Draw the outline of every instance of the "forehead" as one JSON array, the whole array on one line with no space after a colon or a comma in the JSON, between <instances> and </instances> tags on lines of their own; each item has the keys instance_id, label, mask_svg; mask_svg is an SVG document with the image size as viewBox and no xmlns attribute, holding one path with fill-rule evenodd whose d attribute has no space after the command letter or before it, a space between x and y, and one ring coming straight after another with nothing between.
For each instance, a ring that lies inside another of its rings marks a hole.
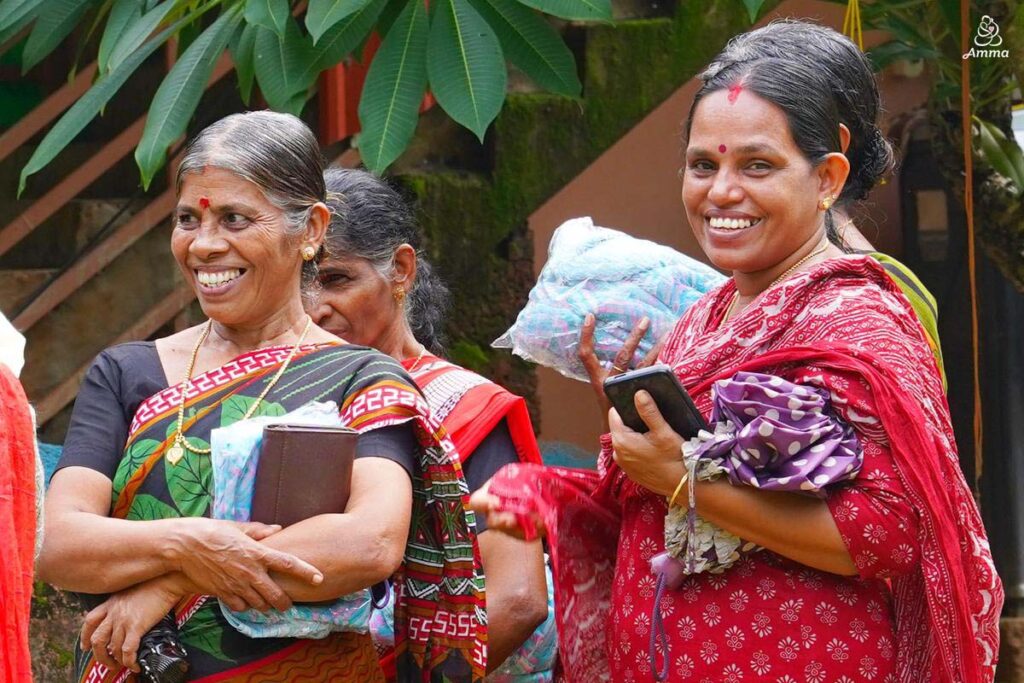
<instances>
[{"instance_id":1,"label":"forehead","mask_svg":"<svg viewBox=\"0 0 1024 683\"><path fill-rule=\"evenodd\" d=\"M262 206L271 204L257 185L228 170L206 165L201 171L188 173L182 177L180 199L183 203L196 203L200 197L207 197L213 204L224 203L230 201Z\"/></svg>"},{"instance_id":2,"label":"forehead","mask_svg":"<svg viewBox=\"0 0 1024 683\"><path fill-rule=\"evenodd\" d=\"M322 260L319 266L321 271L330 270L343 270L354 273L367 272L377 272L369 260L345 252L339 253L331 252L327 257Z\"/></svg>"},{"instance_id":3,"label":"forehead","mask_svg":"<svg viewBox=\"0 0 1024 683\"><path fill-rule=\"evenodd\" d=\"M694 111L687 147L699 147L703 149L717 149L721 143L730 148L753 145L767 145L780 151L799 153L790 131L789 124L785 114L781 108L746 89L741 89L738 93L722 90L712 93L701 100Z\"/></svg>"}]
</instances>

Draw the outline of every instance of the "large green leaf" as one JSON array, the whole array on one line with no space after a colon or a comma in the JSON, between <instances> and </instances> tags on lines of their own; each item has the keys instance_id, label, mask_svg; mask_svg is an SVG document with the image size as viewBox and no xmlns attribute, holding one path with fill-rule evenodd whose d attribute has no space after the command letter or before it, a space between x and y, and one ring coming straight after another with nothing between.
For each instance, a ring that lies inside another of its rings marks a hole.
<instances>
[{"instance_id":1,"label":"large green leaf","mask_svg":"<svg viewBox=\"0 0 1024 683\"><path fill-rule=\"evenodd\" d=\"M551 15L570 20L596 20L611 21L612 15L611 0L519 0L524 4Z\"/></svg>"},{"instance_id":2,"label":"large green leaf","mask_svg":"<svg viewBox=\"0 0 1024 683\"><path fill-rule=\"evenodd\" d=\"M12 27L17 24L23 24L26 17L34 18L48 0L0 0L0 32L6 32Z\"/></svg>"},{"instance_id":3,"label":"large green leaf","mask_svg":"<svg viewBox=\"0 0 1024 683\"><path fill-rule=\"evenodd\" d=\"M189 627L181 635L182 642L188 649L199 651L208 656L222 661L233 662L232 658L223 651L222 643L224 628L218 618L219 609L217 605L208 605L197 612L189 620Z\"/></svg>"},{"instance_id":4,"label":"large green leaf","mask_svg":"<svg viewBox=\"0 0 1024 683\"><path fill-rule=\"evenodd\" d=\"M102 77L69 109L46 135L23 169L20 176L18 194L23 192L28 177L42 169L90 122L142 63L178 29L183 22L179 22L166 29L132 53L108 74Z\"/></svg>"},{"instance_id":5,"label":"large green leaf","mask_svg":"<svg viewBox=\"0 0 1024 683\"><path fill-rule=\"evenodd\" d=\"M236 33L236 37L229 47L234 64L238 82L239 91L243 101L247 105L249 104L255 75L254 70L254 53L256 36L259 28L247 23L241 30Z\"/></svg>"},{"instance_id":6,"label":"large green leaf","mask_svg":"<svg viewBox=\"0 0 1024 683\"><path fill-rule=\"evenodd\" d=\"M158 27L175 5L175 0L166 0L144 14L125 29L116 44L111 50L108 60L107 67L111 71L115 69L141 46L146 40ZM175 26L183 25L185 23L180 21Z\"/></svg>"},{"instance_id":7,"label":"large green leaf","mask_svg":"<svg viewBox=\"0 0 1024 683\"><path fill-rule=\"evenodd\" d=\"M421 0L410 0L391 28L370 65L359 104L359 115L362 131L359 140L359 149L363 161L371 171L381 172L395 160L407 146L415 131L419 109L427 83L426 55L429 29L425 6Z\"/></svg>"},{"instance_id":8,"label":"large green leaf","mask_svg":"<svg viewBox=\"0 0 1024 683\"><path fill-rule=\"evenodd\" d=\"M320 39L330 29L343 19L364 8L371 0L310 0L305 20L305 24L316 45Z\"/></svg>"},{"instance_id":9,"label":"large green leaf","mask_svg":"<svg viewBox=\"0 0 1024 683\"><path fill-rule=\"evenodd\" d=\"M288 0L245 0L245 20L249 24L263 27L273 32L282 40L285 36L286 28L291 16L290 6Z\"/></svg>"},{"instance_id":10,"label":"large green leaf","mask_svg":"<svg viewBox=\"0 0 1024 683\"><path fill-rule=\"evenodd\" d=\"M439 0L433 9L427 54L427 68L431 89L443 109L456 121L473 131L482 142L488 126L500 111L506 94L507 72L501 46L493 30L480 14L465 0Z\"/></svg>"},{"instance_id":11,"label":"large green leaf","mask_svg":"<svg viewBox=\"0 0 1024 683\"><path fill-rule=\"evenodd\" d=\"M298 114L305 99L305 93L315 80L316 74L308 75L307 65L314 60L313 47L306 36L302 34L295 21L288 18L283 40L271 31L260 26L256 35L254 54L255 75L263 95L272 109Z\"/></svg>"},{"instance_id":12,"label":"large green leaf","mask_svg":"<svg viewBox=\"0 0 1024 683\"><path fill-rule=\"evenodd\" d=\"M118 465L112 484L112 492L114 499L124 488L127 482L147 459L161 447L161 442L154 439L142 439L133 443L125 452Z\"/></svg>"},{"instance_id":13,"label":"large green leaf","mask_svg":"<svg viewBox=\"0 0 1024 683\"><path fill-rule=\"evenodd\" d=\"M134 498L126 516L127 520L140 520L145 521L180 518L182 515L173 507L150 494L139 494Z\"/></svg>"},{"instance_id":14,"label":"large green leaf","mask_svg":"<svg viewBox=\"0 0 1024 683\"><path fill-rule=\"evenodd\" d=\"M764 4L765 0L743 0L743 3L747 11L749 20L752 23L756 22Z\"/></svg>"},{"instance_id":15,"label":"large green leaf","mask_svg":"<svg viewBox=\"0 0 1024 683\"><path fill-rule=\"evenodd\" d=\"M1007 138L1003 131L990 122L973 117L975 143L982 158L992 169L1012 182L1014 186L1015 193L1019 195L1024 191L1024 154L1015 141Z\"/></svg>"},{"instance_id":16,"label":"large green leaf","mask_svg":"<svg viewBox=\"0 0 1024 683\"><path fill-rule=\"evenodd\" d=\"M118 41L129 26L137 22L141 18L144 7L141 0L114 0L99 47L97 61L100 73L105 73L108 69L109 58Z\"/></svg>"},{"instance_id":17,"label":"large green leaf","mask_svg":"<svg viewBox=\"0 0 1024 683\"><path fill-rule=\"evenodd\" d=\"M950 34L951 39L956 47L958 53L962 52L961 43L961 19L960 4L961 0L938 0L939 9L946 23L946 28Z\"/></svg>"},{"instance_id":18,"label":"large green leaf","mask_svg":"<svg viewBox=\"0 0 1024 683\"><path fill-rule=\"evenodd\" d=\"M164 164L168 147L185 132L188 123L203 93L217 61L225 49L230 38L241 19L240 7L236 6L227 10L194 41L174 65L159 87L150 106L143 135L135 151L135 158L141 172L143 187L147 189L155 174Z\"/></svg>"},{"instance_id":19,"label":"large green leaf","mask_svg":"<svg viewBox=\"0 0 1024 683\"><path fill-rule=\"evenodd\" d=\"M927 25L907 20L894 13L886 13L876 21L876 27L885 31L894 39L914 47L933 47L933 43L927 31Z\"/></svg>"},{"instance_id":20,"label":"large green leaf","mask_svg":"<svg viewBox=\"0 0 1024 683\"><path fill-rule=\"evenodd\" d=\"M73 30L84 13L94 4L95 0L49 0L40 12L23 51L23 70L27 71L37 64L58 46Z\"/></svg>"},{"instance_id":21,"label":"large green leaf","mask_svg":"<svg viewBox=\"0 0 1024 683\"><path fill-rule=\"evenodd\" d=\"M390 29L407 5L408 0L387 0L386 4L379 17L377 24L377 31L382 40L386 37Z\"/></svg>"},{"instance_id":22,"label":"large green leaf","mask_svg":"<svg viewBox=\"0 0 1024 683\"><path fill-rule=\"evenodd\" d=\"M5 52L0 52L2 54L16 45L12 40L18 34L36 18L32 12L26 12L0 32L0 47L6 46Z\"/></svg>"},{"instance_id":23,"label":"large green leaf","mask_svg":"<svg viewBox=\"0 0 1024 683\"><path fill-rule=\"evenodd\" d=\"M354 50L368 35L388 0L370 0L370 2L332 27L314 47L315 62L311 62L307 69L313 69L317 73L338 63Z\"/></svg>"},{"instance_id":24,"label":"large green leaf","mask_svg":"<svg viewBox=\"0 0 1024 683\"><path fill-rule=\"evenodd\" d=\"M256 400L253 396L235 395L228 397L224 402L221 409L221 427L228 426L243 419ZM259 404L254 412L252 417L269 416L281 416L286 414L286 409L279 403L268 401L264 401Z\"/></svg>"},{"instance_id":25,"label":"large green leaf","mask_svg":"<svg viewBox=\"0 0 1024 683\"><path fill-rule=\"evenodd\" d=\"M184 455L174 466L165 460L164 465L165 479L169 494L175 505L183 517L195 517L202 516L206 513L212 499L213 487L213 474L210 454L198 454L184 448ZM190 445L197 448L209 448L209 443L196 437L187 437Z\"/></svg>"},{"instance_id":26,"label":"large green leaf","mask_svg":"<svg viewBox=\"0 0 1024 683\"><path fill-rule=\"evenodd\" d=\"M582 87L577 74L574 56L552 25L535 11L524 6L515 0L469 0L494 30L500 42L505 57L524 72L538 85L548 90L570 96L579 96Z\"/></svg>"}]
</instances>

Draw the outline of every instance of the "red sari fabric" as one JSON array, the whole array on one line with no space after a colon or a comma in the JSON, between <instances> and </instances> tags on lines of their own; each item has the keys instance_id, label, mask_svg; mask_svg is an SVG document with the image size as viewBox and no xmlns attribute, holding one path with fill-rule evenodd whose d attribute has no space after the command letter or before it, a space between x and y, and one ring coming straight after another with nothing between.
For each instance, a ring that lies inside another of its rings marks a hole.
<instances>
[{"instance_id":1,"label":"red sari fabric","mask_svg":"<svg viewBox=\"0 0 1024 683\"><path fill-rule=\"evenodd\" d=\"M861 575L852 579L809 569L765 550L752 555L721 575L694 575L678 591L667 591L659 606L668 632L670 681L930 681L974 683L992 680L998 648L998 621L1003 595L976 506L960 470L941 381L924 334L910 304L877 264L860 256L829 260L772 288L725 325L720 322L735 290L731 280L689 309L666 342L661 359L671 364L706 416L710 411L710 383L742 370L765 372L829 389L835 410L856 429L865 449L865 466L858 480L830 492L828 506ZM652 680L648 651L654 582L647 561L663 549L664 500L634 484L613 464L606 447L602 477L515 467L499 475L491 488L512 512L539 512L548 526L556 572L561 654L567 680ZM580 531L583 519L605 521L592 536ZM589 556L593 569L588 577L579 573Z\"/></svg>"},{"instance_id":2,"label":"red sari fabric","mask_svg":"<svg viewBox=\"0 0 1024 683\"><path fill-rule=\"evenodd\" d=\"M505 418L520 462L541 463L541 457L525 400L478 374L432 355L425 355L418 359L406 359L402 364L425 395L435 418L442 422L452 439L463 463L470 457L477 447L498 424Z\"/></svg>"},{"instance_id":3,"label":"red sari fabric","mask_svg":"<svg viewBox=\"0 0 1024 683\"><path fill-rule=\"evenodd\" d=\"M28 644L30 606L32 593L33 567L36 531L35 438L29 404L20 383L4 364L0 364L0 683L22 683L32 680L31 660Z\"/></svg>"}]
</instances>

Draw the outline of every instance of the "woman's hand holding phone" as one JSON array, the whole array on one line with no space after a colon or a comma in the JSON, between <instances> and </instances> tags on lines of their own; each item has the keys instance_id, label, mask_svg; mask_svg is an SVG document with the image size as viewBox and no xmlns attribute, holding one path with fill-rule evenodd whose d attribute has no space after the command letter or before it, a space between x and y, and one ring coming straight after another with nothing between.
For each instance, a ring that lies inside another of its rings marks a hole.
<instances>
[{"instance_id":1,"label":"woman's hand holding phone","mask_svg":"<svg viewBox=\"0 0 1024 683\"><path fill-rule=\"evenodd\" d=\"M660 495L669 496L675 489L685 471L680 449L685 439L673 430L659 410L657 405L648 392L641 390L633 396L637 412L649 429L646 433L635 432L623 423L617 411L613 408L609 409L608 418L615 461L631 480Z\"/></svg>"}]
</instances>

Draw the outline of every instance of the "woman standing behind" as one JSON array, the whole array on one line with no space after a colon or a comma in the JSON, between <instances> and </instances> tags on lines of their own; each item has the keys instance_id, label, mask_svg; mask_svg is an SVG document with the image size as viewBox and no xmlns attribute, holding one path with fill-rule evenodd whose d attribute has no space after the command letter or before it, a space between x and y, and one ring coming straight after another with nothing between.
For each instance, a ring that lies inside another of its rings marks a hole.
<instances>
[{"instance_id":1,"label":"woman standing behind","mask_svg":"<svg viewBox=\"0 0 1024 683\"><path fill-rule=\"evenodd\" d=\"M992 680L998 648L998 618L1003 595L978 512L960 469L938 368L913 309L875 260L845 253L828 238L836 226L832 208L851 170L842 148L837 106L824 66L799 60L755 59L720 64L705 74L686 123L687 142L682 197L690 226L710 261L733 277L689 308L667 339L659 359L670 366L706 418L721 405L715 384L751 372L773 375L761 395L734 413L761 420L751 443L763 449L807 414L799 397L815 393L838 424L855 434L864 460L855 479L827 486L824 499L723 478L693 482L696 515L746 542L736 562L719 573L692 573L677 590L657 591L650 561L664 550L669 506L687 507L687 465L679 455L685 439L670 428L648 394L638 391L634 402L650 431L633 432L611 410L599 475L517 466L502 470L473 502L496 526L513 531L532 515L540 515L554 551L557 597L573 596L559 607L560 655L577 679L652 680L662 668L670 681L983 682ZM615 563L611 581L595 569L584 592L582 571ZM796 385L787 402L773 404L785 382ZM660 644L652 614L663 617L666 648ZM807 446L796 441L776 447L793 455ZM809 438L811 456L820 451L817 432ZM887 144L881 136L870 135L868 144ZM730 451L738 461L751 453Z\"/></svg>"},{"instance_id":2,"label":"woman standing behind","mask_svg":"<svg viewBox=\"0 0 1024 683\"><path fill-rule=\"evenodd\" d=\"M332 216L325 238L325 256L319 268L318 284L307 292L307 310L319 325L349 342L373 347L400 361L427 398L435 417L442 421L456 446L470 490L475 490L505 464L519 461L540 463L540 455L524 400L483 377L442 359L441 329L448 302L447 289L418 250L419 236L413 212L396 191L374 176L361 170L331 169L324 173ZM488 616L488 670L496 670L547 617L547 594L541 543L528 543L487 531L482 519L478 521L481 555L486 581Z\"/></svg>"}]
</instances>

